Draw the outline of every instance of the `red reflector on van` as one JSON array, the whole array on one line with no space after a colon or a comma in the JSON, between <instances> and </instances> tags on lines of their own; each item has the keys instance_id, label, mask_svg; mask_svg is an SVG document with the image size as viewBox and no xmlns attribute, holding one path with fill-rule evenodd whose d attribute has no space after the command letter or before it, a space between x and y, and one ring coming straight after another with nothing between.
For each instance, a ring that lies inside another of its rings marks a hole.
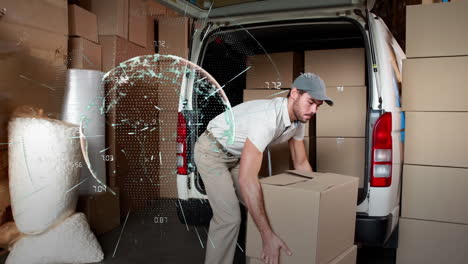
<instances>
[{"instance_id":1,"label":"red reflector on van","mask_svg":"<svg viewBox=\"0 0 468 264\"><path fill-rule=\"evenodd\" d=\"M391 185L392 173L392 138L391 134L392 130L392 116L390 112L386 112L377 121L374 128L373 134L372 155L372 159L370 183L370 187L388 187Z\"/></svg>"},{"instance_id":2,"label":"red reflector on van","mask_svg":"<svg viewBox=\"0 0 468 264\"><path fill-rule=\"evenodd\" d=\"M188 174L187 165L187 126L186 121L182 113L180 112L178 113L177 134L177 154L176 152L177 158L177 173L182 175L186 175Z\"/></svg>"}]
</instances>

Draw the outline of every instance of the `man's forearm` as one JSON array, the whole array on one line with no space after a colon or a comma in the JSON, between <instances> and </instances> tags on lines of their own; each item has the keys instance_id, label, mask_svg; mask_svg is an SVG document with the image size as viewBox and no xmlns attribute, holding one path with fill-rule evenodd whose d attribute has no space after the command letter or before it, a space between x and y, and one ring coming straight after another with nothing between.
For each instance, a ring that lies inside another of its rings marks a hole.
<instances>
[{"instance_id":1,"label":"man's forearm","mask_svg":"<svg viewBox=\"0 0 468 264\"><path fill-rule=\"evenodd\" d=\"M263 195L261 187L259 182L254 180L250 180L249 182L245 182L241 183L241 191L247 206L248 210L259 230L262 238L267 236L271 234L272 230L267 217L264 205Z\"/></svg>"},{"instance_id":2,"label":"man's forearm","mask_svg":"<svg viewBox=\"0 0 468 264\"><path fill-rule=\"evenodd\" d=\"M306 171L312 172L313 171L312 167L308 161L309 160L304 160L304 161L300 163L294 164L294 168L297 170Z\"/></svg>"},{"instance_id":3,"label":"man's forearm","mask_svg":"<svg viewBox=\"0 0 468 264\"><path fill-rule=\"evenodd\" d=\"M241 156L239 174L239 181L241 192L249 212L261 234L263 239L266 239L272 232L265 210L262 190L257 176L260 169L262 157L263 157L262 153L253 145L249 139L247 139Z\"/></svg>"}]
</instances>

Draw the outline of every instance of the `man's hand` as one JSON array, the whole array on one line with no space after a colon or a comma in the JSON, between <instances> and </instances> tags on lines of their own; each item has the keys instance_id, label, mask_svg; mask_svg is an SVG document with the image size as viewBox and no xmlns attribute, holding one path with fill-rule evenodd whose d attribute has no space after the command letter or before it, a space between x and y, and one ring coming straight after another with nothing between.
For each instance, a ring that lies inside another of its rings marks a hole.
<instances>
[{"instance_id":1,"label":"man's hand","mask_svg":"<svg viewBox=\"0 0 468 264\"><path fill-rule=\"evenodd\" d=\"M267 264L277 264L279 261L280 251L281 249L286 252L287 255L291 256L292 254L291 250L288 247L285 242L278 237L275 233L271 232L270 234L263 236L262 235L263 245L262 260Z\"/></svg>"}]
</instances>

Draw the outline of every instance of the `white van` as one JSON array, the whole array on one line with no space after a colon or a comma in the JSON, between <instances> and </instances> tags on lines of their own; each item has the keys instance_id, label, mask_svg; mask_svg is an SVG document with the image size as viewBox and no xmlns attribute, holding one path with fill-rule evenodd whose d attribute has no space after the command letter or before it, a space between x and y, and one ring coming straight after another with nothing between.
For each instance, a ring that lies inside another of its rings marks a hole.
<instances>
[{"instance_id":1,"label":"white van","mask_svg":"<svg viewBox=\"0 0 468 264\"><path fill-rule=\"evenodd\" d=\"M359 191L356 226L356 243L367 245L384 245L396 229L400 212L400 200L404 119L400 107L400 97L398 76L405 55L381 19L368 11L365 1L353 0L313 1L253 1L225 7L202 9L183 0L164 1L166 5L194 18L198 26L192 29L193 35L191 41L190 60L199 65L213 76L221 85L226 84L224 91L233 107L242 102L242 95L245 88L245 74L237 75L246 69L246 56L277 52L351 48L363 48L365 55L366 110L365 123L365 156L359 162L364 163L362 174L363 184ZM180 220L189 224L208 224L211 213L202 181L193 160L193 147L198 136L203 133L209 121L223 111L224 107L215 100L207 105L192 89L194 81L189 79L182 87L179 109L178 131L191 132L178 135L178 173L177 177L178 199L178 212Z\"/></svg>"}]
</instances>

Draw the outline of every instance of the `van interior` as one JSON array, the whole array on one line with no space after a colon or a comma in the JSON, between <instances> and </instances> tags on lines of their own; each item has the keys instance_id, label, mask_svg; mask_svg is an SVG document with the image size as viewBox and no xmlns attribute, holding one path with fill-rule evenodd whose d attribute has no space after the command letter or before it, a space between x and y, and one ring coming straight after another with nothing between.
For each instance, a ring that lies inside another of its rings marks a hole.
<instances>
[{"instance_id":1,"label":"van interior","mask_svg":"<svg viewBox=\"0 0 468 264\"><path fill-rule=\"evenodd\" d=\"M333 55L329 60L339 60L338 52L347 50L360 51L362 63L357 63L351 67L360 67L362 83L357 87L348 87L347 83L339 87L327 86L327 93L335 102L333 109L325 105L321 106L316 115L309 121L310 125L306 143L309 153L309 160L315 171L340 173L360 177L358 202L362 202L366 170L366 132L366 119L368 106L368 85L366 56L363 29L350 20L337 19L324 21L318 20L290 21L278 22L270 24L265 23L245 26L232 26L224 28L210 34L201 51L198 64L214 77L219 82L228 98L232 107L243 102L246 94L246 72L242 73L250 65L249 61L257 55L290 52L295 52L301 55L302 63L306 67L299 71L310 70L307 65L315 60L315 51L324 52L319 60L329 61L327 53ZM204 115L197 115L202 125L197 126L197 135L203 133L209 121L226 109L220 101L213 98L208 102L194 98L194 106ZM348 117L348 113L360 122L351 122L345 119L338 127L334 124L326 124L325 126L336 126L329 129L320 129L320 125L325 123L329 120L340 120ZM274 175L275 170L274 166L285 167L277 164L287 163L277 151L271 151L271 160L281 162L272 162ZM328 79L340 78L340 72L335 70ZM270 65L264 67L279 68L275 63L280 63L272 60ZM278 75L272 74L271 80L264 80L274 82ZM347 135L349 131L357 130L361 132ZM267 166L265 154L262 170ZM286 142L286 148L276 148L284 151L288 151ZM205 193L202 183L200 192ZM329 131L338 129L340 131L333 133ZM279 96L287 96L286 91ZM286 90L291 87L279 87ZM196 181L201 182L199 175ZM348 60L341 63L350 63ZM203 101L203 105L197 103ZM344 114L343 118L339 117Z\"/></svg>"}]
</instances>

